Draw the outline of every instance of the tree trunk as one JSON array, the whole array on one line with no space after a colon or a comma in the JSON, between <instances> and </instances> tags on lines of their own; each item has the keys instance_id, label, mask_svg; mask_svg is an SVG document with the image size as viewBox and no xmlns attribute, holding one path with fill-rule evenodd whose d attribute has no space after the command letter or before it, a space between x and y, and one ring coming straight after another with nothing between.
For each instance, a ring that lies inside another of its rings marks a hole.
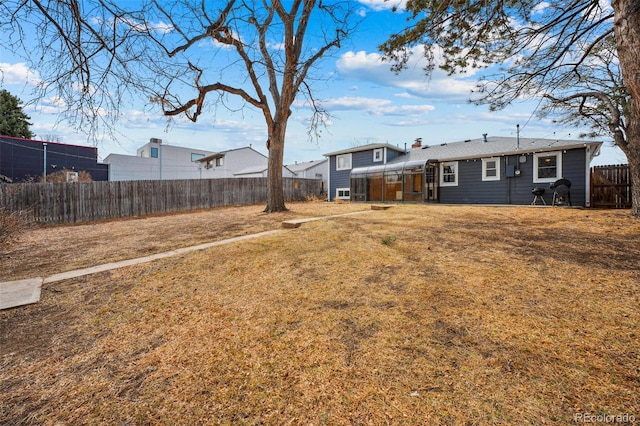
<instances>
[{"instance_id":1,"label":"tree trunk","mask_svg":"<svg viewBox=\"0 0 640 426\"><path fill-rule=\"evenodd\" d=\"M640 148L637 141L636 144L635 149L630 149L631 155L627 154L628 161L630 170L631 184L632 208L631 214L636 217L640 217ZM640 136L636 136L636 140L640 140Z\"/></svg>"},{"instance_id":2,"label":"tree trunk","mask_svg":"<svg viewBox=\"0 0 640 426\"><path fill-rule=\"evenodd\" d=\"M282 176L285 136L285 131L286 127L275 122L268 141L268 148L269 152L268 157L267 195L267 205L264 212L269 213L287 211L285 204L283 185L283 174Z\"/></svg>"},{"instance_id":3,"label":"tree trunk","mask_svg":"<svg viewBox=\"0 0 640 426\"><path fill-rule=\"evenodd\" d=\"M614 30L620 64L625 85L631 96L629 111L624 115L627 122L626 135L626 146L619 146L626 155L630 167L632 190L632 215L640 217L640 76L640 2L636 0L613 0L612 6L615 12Z\"/></svg>"}]
</instances>

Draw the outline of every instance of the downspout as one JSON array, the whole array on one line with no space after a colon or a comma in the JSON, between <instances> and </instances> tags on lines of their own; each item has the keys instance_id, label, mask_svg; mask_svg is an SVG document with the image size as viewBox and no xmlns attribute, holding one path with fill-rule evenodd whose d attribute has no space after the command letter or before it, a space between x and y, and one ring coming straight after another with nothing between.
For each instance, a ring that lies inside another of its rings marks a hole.
<instances>
[{"instance_id":1,"label":"downspout","mask_svg":"<svg viewBox=\"0 0 640 426\"><path fill-rule=\"evenodd\" d=\"M506 176L507 184L507 204L511 205L511 182L513 178L507 177ZM506 173L509 163L509 155L505 156L505 175L508 173Z\"/></svg>"},{"instance_id":2,"label":"downspout","mask_svg":"<svg viewBox=\"0 0 640 426\"><path fill-rule=\"evenodd\" d=\"M162 180L162 146L160 143L158 146L159 168L159 180Z\"/></svg>"},{"instance_id":3,"label":"downspout","mask_svg":"<svg viewBox=\"0 0 640 426\"><path fill-rule=\"evenodd\" d=\"M327 202L331 202L331 184L330 180L331 172L331 157L329 157L327 163Z\"/></svg>"},{"instance_id":4,"label":"downspout","mask_svg":"<svg viewBox=\"0 0 640 426\"><path fill-rule=\"evenodd\" d=\"M591 145L586 145L585 150L585 207L591 207L591 178L590 165L592 157L591 156Z\"/></svg>"}]
</instances>

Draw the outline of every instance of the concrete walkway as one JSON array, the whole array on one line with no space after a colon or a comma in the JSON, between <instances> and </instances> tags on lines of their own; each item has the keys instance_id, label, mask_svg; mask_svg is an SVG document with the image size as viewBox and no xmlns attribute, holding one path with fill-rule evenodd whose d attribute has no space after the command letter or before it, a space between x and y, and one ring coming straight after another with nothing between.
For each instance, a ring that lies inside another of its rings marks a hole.
<instances>
[{"instance_id":1,"label":"concrete walkway","mask_svg":"<svg viewBox=\"0 0 640 426\"><path fill-rule=\"evenodd\" d=\"M52 283L116 269L136 265L195 251L261 237L281 232L283 229L277 229L248 235L187 247L133 259L126 260L55 274L45 278L39 277L28 279L13 281L0 282L0 310L38 302L40 298L42 285ZM372 209L335 215L289 220L282 223L283 228L296 228L307 222L365 213L375 209L372 205Z\"/></svg>"}]
</instances>

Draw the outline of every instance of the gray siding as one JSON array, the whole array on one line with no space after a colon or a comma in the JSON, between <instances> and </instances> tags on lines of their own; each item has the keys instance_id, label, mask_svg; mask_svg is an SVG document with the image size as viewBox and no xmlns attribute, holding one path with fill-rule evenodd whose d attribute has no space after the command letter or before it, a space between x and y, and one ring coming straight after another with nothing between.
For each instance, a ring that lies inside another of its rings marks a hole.
<instances>
[{"instance_id":1,"label":"gray siding","mask_svg":"<svg viewBox=\"0 0 640 426\"><path fill-rule=\"evenodd\" d=\"M337 188L350 188L350 174L351 170L343 170L337 171L336 166L337 156L331 156L329 160L330 166L330 186L328 194L329 196L329 200L332 201L335 199L336 191ZM353 162L353 156L352 159Z\"/></svg>"},{"instance_id":2,"label":"gray siding","mask_svg":"<svg viewBox=\"0 0 640 426\"><path fill-rule=\"evenodd\" d=\"M546 189L544 196L546 203L551 205L553 194L548 183L533 183L534 156L529 153L525 163L520 163L521 176L506 178L506 164L517 165L518 156L506 156L500 157L500 163L501 177L499 181L482 181L482 159L462 160L458 161L458 187L440 187L440 202L444 203L483 204L517 204L521 205L530 204L534 198L531 192L533 187L542 187ZM584 206L586 202L586 190L585 186L587 169L586 165L585 148L568 150L562 154L562 171L563 177L571 181L571 200L573 206Z\"/></svg>"},{"instance_id":3,"label":"gray siding","mask_svg":"<svg viewBox=\"0 0 640 426\"><path fill-rule=\"evenodd\" d=\"M402 152L395 151L391 149L387 149L387 162L389 162L401 156L406 155Z\"/></svg>"},{"instance_id":4,"label":"gray siding","mask_svg":"<svg viewBox=\"0 0 640 426\"><path fill-rule=\"evenodd\" d=\"M333 155L329 157L330 171L330 176L329 201L333 201L335 198L337 188L350 188L350 178L351 170L343 170L337 171L336 168L337 155ZM351 153L352 159L352 168L365 167L376 165L382 165L386 163L382 161L373 162L373 149L361 151ZM405 154L391 149L387 149L386 162L393 160Z\"/></svg>"}]
</instances>

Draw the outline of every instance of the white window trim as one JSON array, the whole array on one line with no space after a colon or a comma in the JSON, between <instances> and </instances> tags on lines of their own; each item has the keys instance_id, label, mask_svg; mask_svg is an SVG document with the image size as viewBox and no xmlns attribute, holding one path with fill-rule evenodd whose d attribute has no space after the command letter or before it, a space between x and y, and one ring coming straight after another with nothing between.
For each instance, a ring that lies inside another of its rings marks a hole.
<instances>
[{"instance_id":1,"label":"white window trim","mask_svg":"<svg viewBox=\"0 0 640 426\"><path fill-rule=\"evenodd\" d=\"M336 188L336 194L335 198L337 199L350 200L350 188ZM346 192L348 195L339 196L340 191L344 192L342 193Z\"/></svg>"},{"instance_id":2,"label":"white window trim","mask_svg":"<svg viewBox=\"0 0 640 426\"><path fill-rule=\"evenodd\" d=\"M384 155L383 148L373 149L373 162L383 162L384 158ZM379 158L377 160L376 155L377 154L379 154Z\"/></svg>"},{"instance_id":3,"label":"white window trim","mask_svg":"<svg viewBox=\"0 0 640 426\"><path fill-rule=\"evenodd\" d=\"M489 158L482 158L482 181L500 181L500 174L501 164L500 157L493 157ZM487 163L493 161L496 163L496 176L487 176Z\"/></svg>"},{"instance_id":4,"label":"white window trim","mask_svg":"<svg viewBox=\"0 0 640 426\"><path fill-rule=\"evenodd\" d=\"M351 170L352 166L352 155L350 152L349 154L345 154L339 155L336 156L336 169L337 171L344 170ZM349 167L339 167L340 161L338 160L342 157L348 157L349 159Z\"/></svg>"},{"instance_id":5,"label":"white window trim","mask_svg":"<svg viewBox=\"0 0 640 426\"><path fill-rule=\"evenodd\" d=\"M458 161L451 161L447 162L444 162L440 163L440 186L443 187L449 187L458 186L458 180L459 172ZM445 182L444 179L444 167L448 165L452 165L454 166L455 174L454 173L455 178L454 182Z\"/></svg>"},{"instance_id":6,"label":"white window trim","mask_svg":"<svg viewBox=\"0 0 640 426\"><path fill-rule=\"evenodd\" d=\"M563 177L562 160L562 151L555 151L553 152L549 152L535 153L533 160L533 183L551 183ZM556 156L556 164L557 176L549 178L538 178L538 158L543 157L549 157L551 156Z\"/></svg>"}]
</instances>

